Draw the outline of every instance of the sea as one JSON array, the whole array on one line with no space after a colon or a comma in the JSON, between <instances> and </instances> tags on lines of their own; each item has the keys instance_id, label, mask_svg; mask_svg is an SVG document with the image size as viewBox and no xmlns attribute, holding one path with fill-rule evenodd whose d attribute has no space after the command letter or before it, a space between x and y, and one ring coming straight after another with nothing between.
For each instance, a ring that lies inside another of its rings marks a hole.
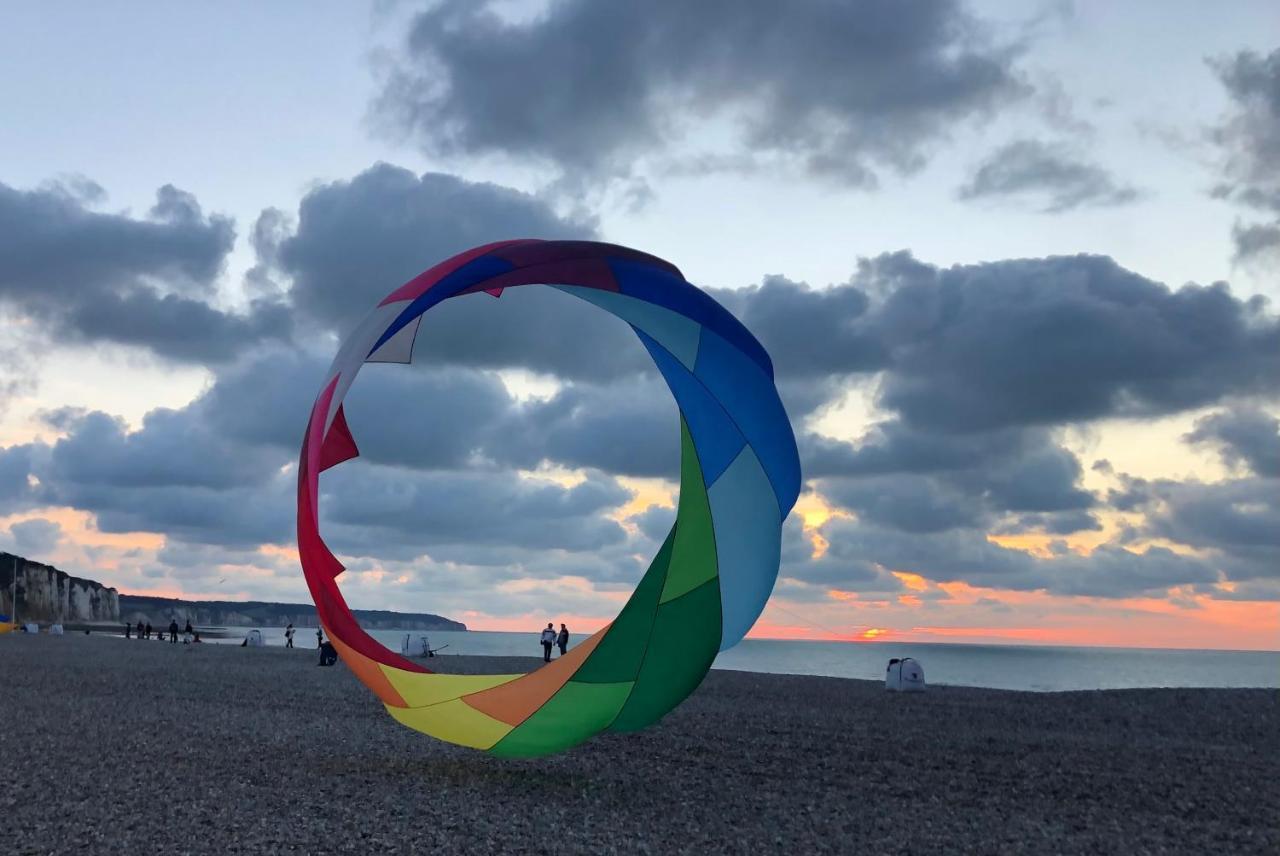
<instances>
[{"instance_id":1,"label":"sea","mask_svg":"<svg viewBox=\"0 0 1280 856\"><path fill-rule=\"evenodd\" d=\"M882 680L890 658L912 657L920 663L929 684L1045 692L1083 690L1169 687L1233 687L1280 688L1280 652L1094 647L959 644L947 643L849 642L749 639L718 655L714 669ZM407 635L416 650L421 650L423 636L439 658L457 655L542 656L537 633L470 631L437 631L373 630L369 635L398 654ZM284 628L259 628L266 646L284 646ZM315 628L297 628L295 647L316 648ZM222 644L240 644L249 628L228 628L229 637L208 640Z\"/></svg>"}]
</instances>

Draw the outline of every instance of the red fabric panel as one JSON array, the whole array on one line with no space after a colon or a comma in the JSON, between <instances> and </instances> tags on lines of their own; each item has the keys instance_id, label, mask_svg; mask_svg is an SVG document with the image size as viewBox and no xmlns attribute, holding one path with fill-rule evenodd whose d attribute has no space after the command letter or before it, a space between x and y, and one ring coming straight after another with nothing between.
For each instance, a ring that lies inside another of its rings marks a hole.
<instances>
[{"instance_id":1,"label":"red fabric panel","mask_svg":"<svg viewBox=\"0 0 1280 856\"><path fill-rule=\"evenodd\" d=\"M601 258L575 258L519 268L486 280L458 293L466 294L531 284L564 284L595 288L617 293L619 288L606 261Z\"/></svg>"},{"instance_id":2,"label":"red fabric panel","mask_svg":"<svg viewBox=\"0 0 1280 856\"><path fill-rule=\"evenodd\" d=\"M320 471L326 470L340 463L358 456L359 451L346 421L343 406L340 405L322 445L319 466Z\"/></svg>"}]
</instances>

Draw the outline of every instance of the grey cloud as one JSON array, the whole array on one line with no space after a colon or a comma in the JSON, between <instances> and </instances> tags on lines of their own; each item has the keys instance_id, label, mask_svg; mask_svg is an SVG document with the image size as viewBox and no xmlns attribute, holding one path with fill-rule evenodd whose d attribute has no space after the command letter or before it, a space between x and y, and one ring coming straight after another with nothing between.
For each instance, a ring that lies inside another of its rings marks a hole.
<instances>
[{"instance_id":1,"label":"grey cloud","mask_svg":"<svg viewBox=\"0 0 1280 856\"><path fill-rule=\"evenodd\" d=\"M1151 490L1160 503L1149 511L1143 529L1145 534L1166 538L1194 547L1219 551L1237 560L1229 567L1231 579L1247 579L1280 576L1280 499L1273 480L1252 478L1213 483L1159 481L1151 484Z\"/></svg>"},{"instance_id":2,"label":"grey cloud","mask_svg":"<svg viewBox=\"0 0 1280 856\"><path fill-rule=\"evenodd\" d=\"M1197 420L1193 431L1183 437L1190 443L1209 443L1218 446L1223 459L1229 466L1246 465L1255 475L1280 478L1280 420L1259 409L1245 406L1212 414Z\"/></svg>"},{"instance_id":3,"label":"grey cloud","mask_svg":"<svg viewBox=\"0 0 1280 856\"><path fill-rule=\"evenodd\" d=\"M1254 191L1245 201L1259 204L1280 199L1280 68L1280 48L1264 56L1246 49L1230 57L1211 60L1211 65L1232 101L1232 110L1213 132L1213 138L1223 149L1226 156L1225 172L1227 179L1238 183L1232 193Z\"/></svg>"},{"instance_id":4,"label":"grey cloud","mask_svg":"<svg viewBox=\"0 0 1280 856\"><path fill-rule=\"evenodd\" d=\"M1047 559L991 544L982 531L955 529L926 538L841 519L832 519L820 528L831 545L828 554L836 560L793 570L793 575L804 581L835 583L846 566L853 575L849 590L858 591L859 579L869 574L856 563L870 563L886 568L919 574L935 582L964 582L971 585L1018 590L1043 590L1054 594L1105 597L1124 597L1163 591L1175 586L1213 583L1219 579L1219 570L1211 562L1179 555L1163 548L1152 548L1141 554L1104 546L1086 557L1067 552Z\"/></svg>"},{"instance_id":5,"label":"grey cloud","mask_svg":"<svg viewBox=\"0 0 1280 856\"><path fill-rule=\"evenodd\" d=\"M958 197L966 200L1012 198L1034 201L1044 213L1060 213L1080 207L1122 205L1136 200L1139 195L1136 189L1120 182L1106 170L1083 159L1066 146L1050 144L1035 140L1019 140L999 148L977 166L969 181L958 190Z\"/></svg>"},{"instance_id":6,"label":"grey cloud","mask_svg":"<svg viewBox=\"0 0 1280 856\"><path fill-rule=\"evenodd\" d=\"M916 534L940 532L956 528L972 528L982 525L987 516L985 510L958 491L936 480L925 477L901 474L888 477L874 477L852 480L825 480L819 484L819 491L830 500L857 513L861 520Z\"/></svg>"},{"instance_id":7,"label":"grey cloud","mask_svg":"<svg viewBox=\"0 0 1280 856\"><path fill-rule=\"evenodd\" d=\"M444 472L423 473L357 465L336 469L323 485L325 513L335 524L364 533L379 533L379 540L402 541L423 545L442 544L516 545L531 549L591 550L625 541L626 533L618 523L601 515L625 503L632 495L611 479L595 476L569 488L541 480L524 480L514 473ZM339 531L334 542L341 550L343 532Z\"/></svg>"},{"instance_id":8,"label":"grey cloud","mask_svg":"<svg viewBox=\"0 0 1280 856\"><path fill-rule=\"evenodd\" d=\"M1247 207L1280 216L1280 48L1264 56L1253 51L1241 51L1232 56L1211 60L1210 64L1231 99L1232 109L1210 135L1223 153L1223 184L1216 188L1213 195L1230 199ZM1280 256L1280 217L1269 222L1234 226L1233 233L1236 261L1273 260Z\"/></svg>"},{"instance_id":9,"label":"grey cloud","mask_svg":"<svg viewBox=\"0 0 1280 856\"><path fill-rule=\"evenodd\" d=\"M44 556L51 552L62 539L62 528L58 523L41 518L35 518L11 524L9 528L16 552L21 555L32 558Z\"/></svg>"},{"instance_id":10,"label":"grey cloud","mask_svg":"<svg viewBox=\"0 0 1280 856\"><path fill-rule=\"evenodd\" d=\"M1244 301L1233 296L1226 284L1186 285L1176 291L1126 270L1107 257L1078 256L1015 260L940 269L923 266L906 254L875 258L860 271L858 283L889 293L875 320L893 350L893 364L882 380L879 402L914 428L940 432L982 431L1017 425L1053 425L1117 415L1159 415L1212 403L1230 394L1274 393L1280 372L1280 323L1260 297Z\"/></svg>"},{"instance_id":11,"label":"grey cloud","mask_svg":"<svg viewBox=\"0 0 1280 856\"><path fill-rule=\"evenodd\" d=\"M1083 470L1074 454L1056 445L1047 430L999 431L989 435L971 435L949 443L947 437L937 434L938 454L913 455L913 449L924 449L930 435L914 432L897 421L879 425L861 446L823 439L815 466L803 455L802 462L816 489L830 500L857 513L860 518L884 527L910 532L936 532L959 528L988 528L1013 517L1024 527L1059 533L1098 528L1096 520L1086 512L1098 503L1080 484ZM834 475L822 477L824 467Z\"/></svg>"},{"instance_id":12,"label":"grey cloud","mask_svg":"<svg viewBox=\"0 0 1280 856\"><path fill-rule=\"evenodd\" d=\"M498 154L553 164L568 175L585 178L631 174L636 159L668 149L696 121L727 120L737 132L733 151L711 155L756 155L851 185L874 185L879 169L908 173L923 165L930 146L945 137L952 125L994 112L1027 91L1013 68L1017 48L994 44L986 27L953 2L791 3L782 15L775 4L758 0L718 0L693 4L664 0L638 5L571 1L554 4L530 22L506 23L486 5L468 2L442 2L416 17L403 58L375 106L375 114L436 154Z\"/></svg>"},{"instance_id":13,"label":"grey cloud","mask_svg":"<svg viewBox=\"0 0 1280 856\"><path fill-rule=\"evenodd\" d=\"M654 377L617 381L608 385L569 385L548 400L531 402L511 412L505 422L494 427L487 454L499 462L532 469L545 460L573 467L589 467L626 475L677 478L680 451L678 411L669 392L654 371Z\"/></svg>"},{"instance_id":14,"label":"grey cloud","mask_svg":"<svg viewBox=\"0 0 1280 856\"><path fill-rule=\"evenodd\" d=\"M449 175L427 173L420 177L407 170L379 162L348 181L332 182L309 191L299 205L296 231L280 239L274 223L257 242L260 262L276 265L292 279L291 298L296 307L325 326L342 331L359 321L373 306L395 288L447 257L484 243L511 238L592 238L595 231L590 224L561 220L544 201L499 185L471 183ZM493 334L476 326L470 331L473 336L487 340Z\"/></svg>"},{"instance_id":15,"label":"grey cloud","mask_svg":"<svg viewBox=\"0 0 1280 856\"><path fill-rule=\"evenodd\" d=\"M760 340L774 357L779 372L793 378L811 378L872 371L886 366L889 356L876 330L867 319L872 300L864 290L854 287L814 289L781 276L766 276L760 285L741 289L712 289L711 294L737 316Z\"/></svg>"},{"instance_id":16,"label":"grey cloud","mask_svg":"<svg viewBox=\"0 0 1280 856\"><path fill-rule=\"evenodd\" d=\"M280 464L277 458L252 447L227 443L190 411L157 409L147 413L142 430L128 434L122 422L99 411L85 414L67 424L68 435L53 444L42 480L52 485L72 484L110 488L189 486L219 489L262 483Z\"/></svg>"},{"instance_id":17,"label":"grey cloud","mask_svg":"<svg viewBox=\"0 0 1280 856\"><path fill-rule=\"evenodd\" d=\"M1232 236L1235 247L1235 261L1240 262L1263 261L1269 263L1280 262L1280 220L1272 223L1237 224L1233 226Z\"/></svg>"},{"instance_id":18,"label":"grey cloud","mask_svg":"<svg viewBox=\"0 0 1280 856\"><path fill-rule=\"evenodd\" d=\"M25 509L33 502L34 494L29 478L47 455L48 449L42 444L23 444L7 447L0 447L0 513L8 513Z\"/></svg>"},{"instance_id":19,"label":"grey cloud","mask_svg":"<svg viewBox=\"0 0 1280 856\"><path fill-rule=\"evenodd\" d=\"M123 214L98 212L87 207L101 197L101 189L84 178L73 182L26 191L0 184L0 301L22 315L38 319L50 336L90 342L109 342L144 347L165 358L193 362L226 360L243 347L263 340L287 338L289 321L282 309L259 305L250 316L226 313L211 306L218 277L235 238L231 220L216 215L206 216L192 195L166 184L145 220Z\"/></svg>"}]
</instances>

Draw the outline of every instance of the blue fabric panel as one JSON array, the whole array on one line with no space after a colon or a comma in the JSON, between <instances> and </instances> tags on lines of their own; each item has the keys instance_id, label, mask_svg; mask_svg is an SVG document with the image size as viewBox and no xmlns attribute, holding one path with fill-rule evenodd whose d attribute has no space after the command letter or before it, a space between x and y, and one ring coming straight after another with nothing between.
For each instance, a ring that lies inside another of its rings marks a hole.
<instances>
[{"instance_id":1,"label":"blue fabric panel","mask_svg":"<svg viewBox=\"0 0 1280 856\"><path fill-rule=\"evenodd\" d=\"M709 491L708 495L714 526L722 605L722 637L720 651L736 645L755 623L771 594L779 568L781 541L781 517L772 485L751 447L746 446Z\"/></svg>"},{"instance_id":2,"label":"blue fabric panel","mask_svg":"<svg viewBox=\"0 0 1280 856\"><path fill-rule=\"evenodd\" d=\"M715 399L719 401L753 448L770 480L783 514L788 513L797 499L801 482L799 457L790 422L771 379L736 348L708 329L703 329L695 374Z\"/></svg>"},{"instance_id":3,"label":"blue fabric panel","mask_svg":"<svg viewBox=\"0 0 1280 856\"><path fill-rule=\"evenodd\" d=\"M435 305L462 290L485 280L511 271L515 267L509 262L491 255L486 255L475 259L446 276L409 304L383 334L371 349L366 359L400 330Z\"/></svg>"},{"instance_id":4,"label":"blue fabric panel","mask_svg":"<svg viewBox=\"0 0 1280 856\"><path fill-rule=\"evenodd\" d=\"M751 333L730 313L710 297L683 279L652 266L610 258L609 265L622 293L666 308L692 319L736 346L769 377L773 378L773 367L768 354Z\"/></svg>"},{"instance_id":5,"label":"blue fabric panel","mask_svg":"<svg viewBox=\"0 0 1280 856\"><path fill-rule=\"evenodd\" d=\"M689 318L648 302L616 293L593 288L557 285L556 288L593 304L646 333L680 361L688 369L692 372L696 361L701 325Z\"/></svg>"},{"instance_id":6,"label":"blue fabric panel","mask_svg":"<svg viewBox=\"0 0 1280 856\"><path fill-rule=\"evenodd\" d=\"M640 330L636 330L637 335L644 344L667 383L687 424L702 468L704 481L709 487L714 483L744 447L746 440L723 409L708 393L691 372L664 348Z\"/></svg>"}]
</instances>

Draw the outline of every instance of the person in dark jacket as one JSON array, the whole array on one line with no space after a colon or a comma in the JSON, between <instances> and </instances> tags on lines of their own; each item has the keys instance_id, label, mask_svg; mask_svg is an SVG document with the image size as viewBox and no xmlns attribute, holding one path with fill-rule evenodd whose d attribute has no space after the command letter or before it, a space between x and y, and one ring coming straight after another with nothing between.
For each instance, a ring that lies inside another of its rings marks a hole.
<instances>
[{"instance_id":1,"label":"person in dark jacket","mask_svg":"<svg viewBox=\"0 0 1280 856\"><path fill-rule=\"evenodd\" d=\"M169 626L169 640L171 644L176 644L178 640L178 625L175 619L171 619L171 622Z\"/></svg>"},{"instance_id":2,"label":"person in dark jacket","mask_svg":"<svg viewBox=\"0 0 1280 856\"><path fill-rule=\"evenodd\" d=\"M559 648L561 657L566 654L569 640L569 633L565 624L562 622L557 639L557 644Z\"/></svg>"},{"instance_id":3,"label":"person in dark jacket","mask_svg":"<svg viewBox=\"0 0 1280 856\"><path fill-rule=\"evenodd\" d=\"M137 634L137 638L141 639L144 638L144 626L141 620L137 624L136 628Z\"/></svg>"},{"instance_id":4,"label":"person in dark jacket","mask_svg":"<svg viewBox=\"0 0 1280 856\"><path fill-rule=\"evenodd\" d=\"M332 666L338 661L338 656L335 648L330 641L323 641L320 646L320 659L318 665L323 666Z\"/></svg>"}]
</instances>

